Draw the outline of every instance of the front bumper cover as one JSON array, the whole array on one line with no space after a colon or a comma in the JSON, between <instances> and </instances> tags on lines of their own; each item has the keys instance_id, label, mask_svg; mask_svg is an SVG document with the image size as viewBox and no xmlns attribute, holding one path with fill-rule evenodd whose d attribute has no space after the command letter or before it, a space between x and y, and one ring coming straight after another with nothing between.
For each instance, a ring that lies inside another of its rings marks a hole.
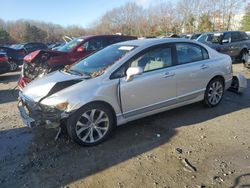
<instances>
[{"instance_id":1,"label":"front bumper cover","mask_svg":"<svg viewBox=\"0 0 250 188\"><path fill-rule=\"evenodd\" d=\"M19 94L18 109L22 120L25 125L31 128L39 126L44 126L47 128L56 128L60 126L60 123L63 118L66 118L70 115L62 111L57 110L54 112L45 112L39 105L39 103L34 102L28 99L23 95L22 96L21 91Z\"/></svg>"},{"instance_id":2,"label":"front bumper cover","mask_svg":"<svg viewBox=\"0 0 250 188\"><path fill-rule=\"evenodd\" d=\"M244 93L244 92L247 88L247 80L243 75L239 74L235 75L234 74L231 86L228 90L236 93Z\"/></svg>"}]
</instances>

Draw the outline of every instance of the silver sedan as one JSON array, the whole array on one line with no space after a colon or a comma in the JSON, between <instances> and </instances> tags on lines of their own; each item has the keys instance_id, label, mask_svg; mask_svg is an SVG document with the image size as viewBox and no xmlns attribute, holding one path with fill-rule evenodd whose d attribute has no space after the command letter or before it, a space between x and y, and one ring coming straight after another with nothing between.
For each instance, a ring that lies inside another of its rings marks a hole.
<instances>
[{"instance_id":1,"label":"silver sedan","mask_svg":"<svg viewBox=\"0 0 250 188\"><path fill-rule=\"evenodd\" d=\"M227 55L223 55L208 47L198 42L182 39L168 39L156 39L136 40L115 44L105 48L81 60L77 63L67 67L63 70L51 73L42 78L35 80L25 87L23 91L19 93L19 102L18 107L24 123L30 127L41 126L43 125L50 128L57 128L64 125L70 137L76 142L82 145L95 145L105 140L112 131L115 126L121 125L133 120L192 103L202 101L209 107L213 107L219 104L223 97L224 91L230 87L232 80L232 69L231 58Z\"/></svg>"}]
</instances>

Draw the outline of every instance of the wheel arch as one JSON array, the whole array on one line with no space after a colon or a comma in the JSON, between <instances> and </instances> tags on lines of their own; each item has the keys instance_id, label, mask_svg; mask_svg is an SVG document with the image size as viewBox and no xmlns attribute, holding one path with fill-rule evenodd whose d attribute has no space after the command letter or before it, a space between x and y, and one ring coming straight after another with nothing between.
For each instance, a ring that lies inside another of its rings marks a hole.
<instances>
[{"instance_id":1,"label":"wheel arch","mask_svg":"<svg viewBox=\"0 0 250 188\"><path fill-rule=\"evenodd\" d=\"M92 101L85 104L81 106L78 110L79 110L84 107L89 106L91 106L93 104L100 104L110 109L112 113L115 123L116 125L117 123L116 113L112 105L105 101L99 100L94 100L96 101Z\"/></svg>"},{"instance_id":2,"label":"wheel arch","mask_svg":"<svg viewBox=\"0 0 250 188\"><path fill-rule=\"evenodd\" d=\"M225 86L225 78L221 75L216 75L212 77L209 81L207 85L208 86L211 81L215 79L221 79L223 82L223 86Z\"/></svg>"}]
</instances>

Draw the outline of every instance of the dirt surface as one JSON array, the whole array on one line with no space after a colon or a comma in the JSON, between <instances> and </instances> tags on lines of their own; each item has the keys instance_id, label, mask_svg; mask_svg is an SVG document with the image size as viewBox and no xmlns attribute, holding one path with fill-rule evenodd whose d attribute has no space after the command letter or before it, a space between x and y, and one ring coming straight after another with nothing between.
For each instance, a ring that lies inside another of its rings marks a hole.
<instances>
[{"instance_id":1,"label":"dirt surface","mask_svg":"<svg viewBox=\"0 0 250 188\"><path fill-rule=\"evenodd\" d=\"M197 103L135 121L117 128L107 141L95 147L81 147L74 143L65 135L61 135L58 141L53 141L57 131L40 128L30 129L24 126L20 120L17 108L17 90L13 90L17 83L19 72L0 75L0 187L44 187L108 187L115 187L119 188L128 187L169 187L173 188L218 187L250 187L250 87L243 96L227 91L221 104L214 108L207 108L201 103ZM248 85L250 85L250 74L240 63L234 66L234 71L243 73L248 79Z\"/></svg>"}]
</instances>

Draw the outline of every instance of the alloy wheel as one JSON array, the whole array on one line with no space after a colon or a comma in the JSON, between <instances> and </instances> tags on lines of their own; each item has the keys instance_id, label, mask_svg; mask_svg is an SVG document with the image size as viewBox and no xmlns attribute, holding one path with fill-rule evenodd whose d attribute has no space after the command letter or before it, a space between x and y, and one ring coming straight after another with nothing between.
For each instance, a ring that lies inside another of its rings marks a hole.
<instances>
[{"instance_id":1,"label":"alloy wheel","mask_svg":"<svg viewBox=\"0 0 250 188\"><path fill-rule=\"evenodd\" d=\"M86 143L94 143L98 141L104 137L109 129L110 123L108 115L103 111L98 109L92 109L82 114L78 121L77 121L75 129L77 137L81 140Z\"/></svg>"},{"instance_id":2,"label":"alloy wheel","mask_svg":"<svg viewBox=\"0 0 250 188\"><path fill-rule=\"evenodd\" d=\"M216 81L212 83L209 88L208 93L208 98L209 102L213 105L215 105L219 103L223 95L223 86L221 82L220 81Z\"/></svg>"}]
</instances>

